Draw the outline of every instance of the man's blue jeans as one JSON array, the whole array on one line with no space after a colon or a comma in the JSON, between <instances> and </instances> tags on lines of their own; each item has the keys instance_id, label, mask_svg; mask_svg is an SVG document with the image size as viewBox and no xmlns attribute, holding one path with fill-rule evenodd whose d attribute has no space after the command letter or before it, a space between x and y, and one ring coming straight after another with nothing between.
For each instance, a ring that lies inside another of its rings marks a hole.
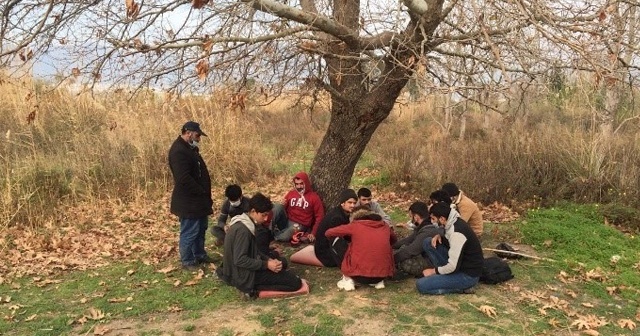
<instances>
[{"instance_id":1,"label":"man's blue jeans","mask_svg":"<svg viewBox=\"0 0 640 336\"><path fill-rule=\"evenodd\" d=\"M273 218L271 224L271 229L274 235L275 241L285 242L289 242L294 234L294 222L288 220L287 215L284 208L281 204L275 204L273 208ZM302 231L303 227L300 228Z\"/></svg>"},{"instance_id":2,"label":"man's blue jeans","mask_svg":"<svg viewBox=\"0 0 640 336\"><path fill-rule=\"evenodd\" d=\"M182 265L196 265L198 261L204 259L207 255L204 248L205 244L205 236L208 226L208 217L207 216L200 218L180 218L180 228L179 251Z\"/></svg>"},{"instance_id":3,"label":"man's blue jeans","mask_svg":"<svg viewBox=\"0 0 640 336\"><path fill-rule=\"evenodd\" d=\"M436 274L418 279L416 283L417 290L422 294L434 294L461 293L466 289L473 287L478 283L480 277L472 277L461 271L456 271L449 274ZM432 237L428 237L423 243L423 249L435 267L447 265L448 261L448 249L442 244L438 244L434 249L431 244Z\"/></svg>"}]
</instances>

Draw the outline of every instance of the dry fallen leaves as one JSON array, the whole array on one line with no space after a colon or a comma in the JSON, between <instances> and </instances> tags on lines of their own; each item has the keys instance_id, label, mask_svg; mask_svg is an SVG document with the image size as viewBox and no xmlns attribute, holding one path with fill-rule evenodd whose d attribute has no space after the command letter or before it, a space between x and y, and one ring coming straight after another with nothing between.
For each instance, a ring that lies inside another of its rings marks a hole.
<instances>
[{"instance_id":1,"label":"dry fallen leaves","mask_svg":"<svg viewBox=\"0 0 640 336\"><path fill-rule=\"evenodd\" d=\"M621 319L617 321L617 323L619 327L624 329L625 328L632 330L634 330L636 327L636 323L629 319Z\"/></svg>"},{"instance_id":2,"label":"dry fallen leaves","mask_svg":"<svg viewBox=\"0 0 640 336\"><path fill-rule=\"evenodd\" d=\"M618 291L619 293L619 291L618 287L614 286L610 287L606 287L606 290L609 295L613 295L617 293Z\"/></svg>"},{"instance_id":3,"label":"dry fallen leaves","mask_svg":"<svg viewBox=\"0 0 640 336\"><path fill-rule=\"evenodd\" d=\"M590 329L582 331L582 333L587 335L594 336L599 336L600 334L599 332L593 329Z\"/></svg>"},{"instance_id":4,"label":"dry fallen leaves","mask_svg":"<svg viewBox=\"0 0 640 336\"><path fill-rule=\"evenodd\" d=\"M93 335L104 335L106 334L111 330L106 327L107 326L102 325L96 325L94 329Z\"/></svg>"},{"instance_id":5,"label":"dry fallen leaves","mask_svg":"<svg viewBox=\"0 0 640 336\"><path fill-rule=\"evenodd\" d=\"M89 316L85 315L88 318L94 320L100 320L104 318L105 316L105 314L100 310L93 307L92 307L88 309Z\"/></svg>"},{"instance_id":6,"label":"dry fallen leaves","mask_svg":"<svg viewBox=\"0 0 640 336\"><path fill-rule=\"evenodd\" d=\"M495 318L497 317L497 313L494 307L486 305L482 305L477 309L486 315L491 318Z\"/></svg>"}]
</instances>

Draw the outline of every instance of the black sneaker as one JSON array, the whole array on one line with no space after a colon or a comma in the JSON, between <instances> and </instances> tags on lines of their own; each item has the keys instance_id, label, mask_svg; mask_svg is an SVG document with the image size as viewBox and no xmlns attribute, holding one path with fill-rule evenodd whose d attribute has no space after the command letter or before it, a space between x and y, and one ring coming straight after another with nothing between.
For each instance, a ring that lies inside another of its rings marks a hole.
<instances>
[{"instance_id":1,"label":"black sneaker","mask_svg":"<svg viewBox=\"0 0 640 336\"><path fill-rule=\"evenodd\" d=\"M198 262L201 263L215 263L214 259L213 259L207 255L204 258L198 259Z\"/></svg>"},{"instance_id":2,"label":"black sneaker","mask_svg":"<svg viewBox=\"0 0 640 336\"><path fill-rule=\"evenodd\" d=\"M463 290L462 293L465 294L475 294L476 292L476 286L474 286Z\"/></svg>"},{"instance_id":3,"label":"black sneaker","mask_svg":"<svg viewBox=\"0 0 640 336\"><path fill-rule=\"evenodd\" d=\"M194 264L192 265L182 265L182 269L186 271L193 272L199 271L201 269L199 265L198 264Z\"/></svg>"},{"instance_id":4,"label":"black sneaker","mask_svg":"<svg viewBox=\"0 0 640 336\"><path fill-rule=\"evenodd\" d=\"M253 290L249 292L242 292L242 299L245 301L252 301L257 299L258 297L258 292L255 290Z\"/></svg>"}]
</instances>

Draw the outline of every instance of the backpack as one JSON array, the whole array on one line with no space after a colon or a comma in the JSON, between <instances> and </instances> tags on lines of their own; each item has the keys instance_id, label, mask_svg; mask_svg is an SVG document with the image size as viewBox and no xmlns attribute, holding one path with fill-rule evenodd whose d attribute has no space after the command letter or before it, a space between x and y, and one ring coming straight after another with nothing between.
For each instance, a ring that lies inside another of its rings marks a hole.
<instances>
[{"instance_id":1,"label":"backpack","mask_svg":"<svg viewBox=\"0 0 640 336\"><path fill-rule=\"evenodd\" d=\"M495 249L496 249L495 254L499 257L505 259L520 259L524 257L522 256L517 254L507 253L510 252L517 252L517 250L515 249L510 245L504 242L503 242L499 244L498 244Z\"/></svg>"},{"instance_id":2,"label":"backpack","mask_svg":"<svg viewBox=\"0 0 640 336\"><path fill-rule=\"evenodd\" d=\"M498 257L492 257L484 259L482 274L480 277L480 282L487 284L496 284L504 282L514 278L514 276L511 271L510 267L507 262Z\"/></svg>"}]
</instances>

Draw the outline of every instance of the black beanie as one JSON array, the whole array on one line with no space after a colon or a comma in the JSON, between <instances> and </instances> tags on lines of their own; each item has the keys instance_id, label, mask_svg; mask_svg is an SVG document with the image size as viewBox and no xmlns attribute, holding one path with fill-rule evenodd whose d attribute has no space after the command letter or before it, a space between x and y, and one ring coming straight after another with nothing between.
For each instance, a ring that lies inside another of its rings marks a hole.
<instances>
[{"instance_id":1,"label":"black beanie","mask_svg":"<svg viewBox=\"0 0 640 336\"><path fill-rule=\"evenodd\" d=\"M346 189L342 191L339 197L339 204L341 204L345 202L350 199L353 199L357 201L358 199L357 195L353 189Z\"/></svg>"}]
</instances>

